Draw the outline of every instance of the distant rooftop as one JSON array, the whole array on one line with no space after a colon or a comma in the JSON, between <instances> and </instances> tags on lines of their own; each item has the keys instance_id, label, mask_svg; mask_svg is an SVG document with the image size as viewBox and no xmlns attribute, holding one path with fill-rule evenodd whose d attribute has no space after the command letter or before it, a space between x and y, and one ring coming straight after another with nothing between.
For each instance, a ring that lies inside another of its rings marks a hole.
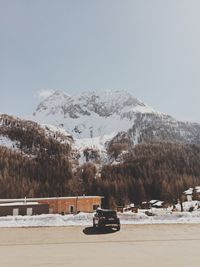
<instances>
[{"instance_id":1,"label":"distant rooftop","mask_svg":"<svg viewBox=\"0 0 200 267\"><path fill-rule=\"evenodd\" d=\"M27 206L33 205L37 205L40 203L36 202L28 202L24 201L22 202L15 202L5 203L1 203L0 206L20 206L29 205Z\"/></svg>"},{"instance_id":2,"label":"distant rooftop","mask_svg":"<svg viewBox=\"0 0 200 267\"><path fill-rule=\"evenodd\" d=\"M38 198L26 198L10 199L0 199L0 203L8 203L19 202L17 203L22 202L20 203L29 202L33 202L41 200L59 200L64 199L62 200L67 199L65 200L70 199L82 199L87 198L85 199L96 198L105 198L102 196L87 196L81 195L83 196L79 196L63 197L54 197Z\"/></svg>"}]
</instances>

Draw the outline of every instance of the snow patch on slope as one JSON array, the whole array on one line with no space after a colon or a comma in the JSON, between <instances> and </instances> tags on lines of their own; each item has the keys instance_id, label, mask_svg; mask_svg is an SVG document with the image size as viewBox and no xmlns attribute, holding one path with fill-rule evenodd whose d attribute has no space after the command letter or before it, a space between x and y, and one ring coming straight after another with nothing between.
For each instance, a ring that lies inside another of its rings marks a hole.
<instances>
[{"instance_id":1,"label":"snow patch on slope","mask_svg":"<svg viewBox=\"0 0 200 267\"><path fill-rule=\"evenodd\" d=\"M57 141L63 144L71 144L70 139L72 140L72 138L70 134L65 131L67 130L62 129L62 128L47 124L41 124L40 126L44 129L45 133L48 138L50 137L56 139L57 139Z\"/></svg>"},{"instance_id":2,"label":"snow patch on slope","mask_svg":"<svg viewBox=\"0 0 200 267\"><path fill-rule=\"evenodd\" d=\"M15 141L13 141L7 137L2 135L0 135L0 146L6 147L12 150L18 151L19 149L18 150L19 144L19 142Z\"/></svg>"}]
</instances>

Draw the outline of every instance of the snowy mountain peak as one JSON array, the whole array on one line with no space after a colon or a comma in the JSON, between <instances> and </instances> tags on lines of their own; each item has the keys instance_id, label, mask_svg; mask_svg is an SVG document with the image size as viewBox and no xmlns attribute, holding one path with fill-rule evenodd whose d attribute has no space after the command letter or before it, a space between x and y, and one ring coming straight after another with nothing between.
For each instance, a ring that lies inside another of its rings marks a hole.
<instances>
[{"instance_id":1,"label":"snowy mountain peak","mask_svg":"<svg viewBox=\"0 0 200 267\"><path fill-rule=\"evenodd\" d=\"M60 90L55 92L39 104L31 119L35 120L41 123L45 123L52 124L56 126L61 126L74 136L78 138L87 138L101 136L112 133L115 134L120 131L126 130L130 128L134 122L136 114L153 114L151 113L162 114L157 112L134 97L129 93L125 91L110 90L94 91L90 91L75 95L70 95Z\"/></svg>"},{"instance_id":2,"label":"snowy mountain peak","mask_svg":"<svg viewBox=\"0 0 200 267\"><path fill-rule=\"evenodd\" d=\"M108 117L114 114L114 113L119 114L122 110L126 108L133 109L137 107L137 106L141 106L143 107L146 105L132 96L131 94L124 91L119 91L103 90L105 91L94 92L96 91L86 92L83 93L78 96L78 100L83 106L87 107L89 111L97 113L99 116Z\"/></svg>"},{"instance_id":3,"label":"snowy mountain peak","mask_svg":"<svg viewBox=\"0 0 200 267\"><path fill-rule=\"evenodd\" d=\"M73 146L73 150L79 159L79 163L82 164L87 160L84 155L84 150L99 151L102 165L112 161L113 157L112 151L117 151L121 153L116 159L121 162L126 155L127 151L140 143L181 143L200 144L200 125L196 124L180 122L168 115L157 111L140 101L130 94L124 91L117 91L105 90L103 91L90 91L75 95L70 95L61 91L56 91L51 95L40 103L33 115L30 119L43 124L49 124L61 128L66 131L72 136L74 141Z\"/></svg>"},{"instance_id":4,"label":"snowy mountain peak","mask_svg":"<svg viewBox=\"0 0 200 267\"><path fill-rule=\"evenodd\" d=\"M162 114L157 112L140 101L127 92L123 91L117 91L107 90L83 92L83 93L75 95L70 95L60 90L54 92L54 93L42 101L38 106L31 119L35 120L41 123L48 123L57 126L61 126L75 137L80 138L88 138L114 134L131 128L134 122L136 114L153 114L151 113Z\"/></svg>"},{"instance_id":5,"label":"snowy mountain peak","mask_svg":"<svg viewBox=\"0 0 200 267\"><path fill-rule=\"evenodd\" d=\"M43 100L38 106L36 110L36 112L53 112L51 113L55 114L57 110L62 108L65 104L66 103L71 100L71 96L60 90L57 90L48 97Z\"/></svg>"},{"instance_id":6,"label":"snowy mountain peak","mask_svg":"<svg viewBox=\"0 0 200 267\"><path fill-rule=\"evenodd\" d=\"M128 108L133 109L137 107L145 107L145 104L141 102L135 98L130 94L124 91L115 91L107 90L97 92L95 91L83 92L82 94L74 95L73 96L65 93L65 92L58 90L51 95L39 104L35 112L44 112L49 115L51 114L60 113L66 117L67 115L72 118L78 117L82 115L90 115L91 111L103 117L108 117L115 113L119 114L124 108Z\"/></svg>"}]
</instances>

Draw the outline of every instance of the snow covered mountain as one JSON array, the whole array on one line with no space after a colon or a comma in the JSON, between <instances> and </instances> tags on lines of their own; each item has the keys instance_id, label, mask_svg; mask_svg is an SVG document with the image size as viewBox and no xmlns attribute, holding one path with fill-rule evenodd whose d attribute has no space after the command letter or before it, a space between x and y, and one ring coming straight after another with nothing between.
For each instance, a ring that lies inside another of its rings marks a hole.
<instances>
[{"instance_id":1,"label":"snow covered mountain","mask_svg":"<svg viewBox=\"0 0 200 267\"><path fill-rule=\"evenodd\" d=\"M51 95L40 103L31 117L31 119L40 123L48 123L64 129L76 139L76 144L79 149L89 147L96 147L101 150L105 150L105 144L109 142L112 143L125 143L130 147L142 142L150 143L157 142L188 143L200 144L200 124L181 122L166 114L157 111L135 98L131 94L124 91L112 91L108 90L99 92L93 91L75 95L70 95L62 91L56 91Z\"/></svg>"},{"instance_id":2,"label":"snow covered mountain","mask_svg":"<svg viewBox=\"0 0 200 267\"><path fill-rule=\"evenodd\" d=\"M87 92L73 96L69 95L62 91L56 91L54 93L39 104L36 110L33 114L32 119L39 122L46 123L62 127L76 138L88 138L108 135L112 134L114 136L120 131L125 131L132 127L136 118L136 114L152 114L162 115L161 113L157 112L151 108L135 98L129 93L122 91L113 91Z\"/></svg>"}]
</instances>

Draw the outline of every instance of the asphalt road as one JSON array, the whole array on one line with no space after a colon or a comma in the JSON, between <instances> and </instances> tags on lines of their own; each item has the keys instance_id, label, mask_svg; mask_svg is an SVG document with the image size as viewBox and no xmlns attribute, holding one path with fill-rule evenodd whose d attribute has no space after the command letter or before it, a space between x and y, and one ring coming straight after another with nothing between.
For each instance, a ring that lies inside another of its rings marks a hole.
<instances>
[{"instance_id":1,"label":"asphalt road","mask_svg":"<svg viewBox=\"0 0 200 267\"><path fill-rule=\"evenodd\" d=\"M200 225L196 224L185 225L135 225L123 226L119 232L109 229L101 230L95 230L91 227L65 227L31 228L0 228L0 267L14 267L43 266L41 267L52 266L58 267L65 266L76 267L80 266L107 267L124 267L128 266L147 267L163 267L167 266L174 267L200 267Z\"/></svg>"}]
</instances>

